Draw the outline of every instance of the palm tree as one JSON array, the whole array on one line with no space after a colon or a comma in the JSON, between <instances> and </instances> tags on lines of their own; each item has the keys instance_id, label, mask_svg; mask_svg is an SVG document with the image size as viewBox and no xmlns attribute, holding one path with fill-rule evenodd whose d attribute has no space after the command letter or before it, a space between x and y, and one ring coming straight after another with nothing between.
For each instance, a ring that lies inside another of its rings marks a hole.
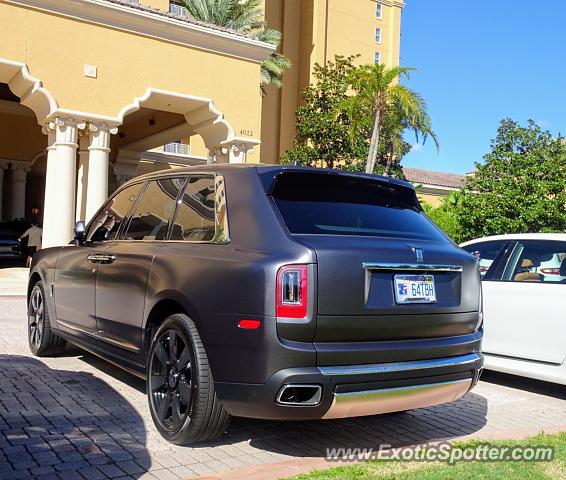
<instances>
[{"instance_id":1,"label":"palm tree","mask_svg":"<svg viewBox=\"0 0 566 480\"><path fill-rule=\"evenodd\" d=\"M430 135L438 148L439 144L437 137L432 128L431 120L427 112L426 104L421 96L416 92L400 84L399 80L401 76L409 77L409 72L414 69L400 66L389 68L382 64L377 65L363 65L352 72L349 80L355 94L348 100L355 104L348 109L356 115L361 115L363 111L371 110L374 119L366 166L366 173L373 173L377 163L381 134L384 122L388 120L392 126L388 130L386 149L386 155L385 174L388 175L395 159L400 157L400 151L404 145L402 134L404 130L408 128L414 130L418 142L420 134L424 143ZM357 124L353 119L352 124Z\"/></svg>"},{"instance_id":2,"label":"palm tree","mask_svg":"<svg viewBox=\"0 0 566 480\"><path fill-rule=\"evenodd\" d=\"M193 18L237 31L241 33L254 36L259 40L279 46L281 39L281 33L276 30L267 27L261 7L261 0L179 0ZM279 88L282 84L282 75L291 65L291 61L282 54L275 52L265 59L261 67L261 92L265 95L265 86L271 84Z\"/></svg>"}]
</instances>

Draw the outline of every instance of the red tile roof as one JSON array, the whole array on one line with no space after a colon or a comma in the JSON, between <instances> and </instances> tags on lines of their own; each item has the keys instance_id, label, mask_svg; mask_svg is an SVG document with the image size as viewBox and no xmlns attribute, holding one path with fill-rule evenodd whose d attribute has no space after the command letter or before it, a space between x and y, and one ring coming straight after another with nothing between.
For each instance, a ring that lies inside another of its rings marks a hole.
<instances>
[{"instance_id":1,"label":"red tile roof","mask_svg":"<svg viewBox=\"0 0 566 480\"><path fill-rule=\"evenodd\" d=\"M244 38L255 39L257 38L251 35L246 35L231 29L198 20L190 16L184 16L137 3L127 0L103 0L107 2L128 7L145 12L154 14L165 17L171 18L195 25L209 28L215 30L235 35Z\"/></svg>"},{"instance_id":2,"label":"red tile roof","mask_svg":"<svg viewBox=\"0 0 566 480\"><path fill-rule=\"evenodd\" d=\"M428 185L451 188L460 188L464 184L466 177L465 175L443 172L434 171L408 167L403 167L403 171L407 180L413 184Z\"/></svg>"}]
</instances>

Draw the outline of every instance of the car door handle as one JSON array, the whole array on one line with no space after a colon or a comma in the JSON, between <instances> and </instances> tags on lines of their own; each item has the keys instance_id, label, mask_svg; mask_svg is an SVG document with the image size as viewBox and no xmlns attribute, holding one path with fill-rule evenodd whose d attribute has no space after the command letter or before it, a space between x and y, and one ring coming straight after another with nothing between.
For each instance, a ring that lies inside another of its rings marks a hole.
<instances>
[{"instance_id":1,"label":"car door handle","mask_svg":"<svg viewBox=\"0 0 566 480\"><path fill-rule=\"evenodd\" d=\"M116 259L117 258L115 255L107 254L92 254L88 255L87 260L92 263L105 264L109 264L113 263Z\"/></svg>"}]
</instances>

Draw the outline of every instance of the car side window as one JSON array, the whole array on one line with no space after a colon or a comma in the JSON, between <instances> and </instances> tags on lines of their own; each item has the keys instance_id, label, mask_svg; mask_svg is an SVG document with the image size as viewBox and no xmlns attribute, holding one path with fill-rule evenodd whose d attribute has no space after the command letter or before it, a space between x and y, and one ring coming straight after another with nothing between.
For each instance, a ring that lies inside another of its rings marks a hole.
<instances>
[{"instance_id":1,"label":"car side window","mask_svg":"<svg viewBox=\"0 0 566 480\"><path fill-rule=\"evenodd\" d=\"M171 240L192 241L212 241L215 236L215 181L213 176L191 176L188 181L179 202L176 216L171 231Z\"/></svg>"},{"instance_id":2,"label":"car side window","mask_svg":"<svg viewBox=\"0 0 566 480\"><path fill-rule=\"evenodd\" d=\"M144 185L142 182L127 187L111 198L90 224L85 241L103 241L115 239L122 223L129 213L133 206Z\"/></svg>"},{"instance_id":3,"label":"car side window","mask_svg":"<svg viewBox=\"0 0 566 480\"><path fill-rule=\"evenodd\" d=\"M515 282L566 284L566 242L550 241L519 241L511 259L503 275L504 280Z\"/></svg>"},{"instance_id":4,"label":"car side window","mask_svg":"<svg viewBox=\"0 0 566 480\"><path fill-rule=\"evenodd\" d=\"M187 179L182 177L180 178L168 178L149 181L148 184L135 208L123 237L126 240L166 240L170 223L175 211L177 198Z\"/></svg>"},{"instance_id":5,"label":"car side window","mask_svg":"<svg viewBox=\"0 0 566 480\"><path fill-rule=\"evenodd\" d=\"M502 240L494 241L482 242L469 245L462 247L465 250L476 257L479 261L480 274L483 279L496 259L508 243L507 241Z\"/></svg>"}]
</instances>

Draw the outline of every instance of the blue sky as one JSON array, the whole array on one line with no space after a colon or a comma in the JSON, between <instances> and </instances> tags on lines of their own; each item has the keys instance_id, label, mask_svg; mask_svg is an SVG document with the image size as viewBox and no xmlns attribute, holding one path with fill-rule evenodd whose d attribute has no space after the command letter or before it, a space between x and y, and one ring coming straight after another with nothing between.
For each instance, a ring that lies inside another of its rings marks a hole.
<instances>
[{"instance_id":1,"label":"blue sky","mask_svg":"<svg viewBox=\"0 0 566 480\"><path fill-rule=\"evenodd\" d=\"M566 135L566 0L554 0L537 2L522 0L477 0L471 3L459 0L407 0L402 18L401 65L414 67L418 69L405 84L421 93L427 101L434 128L440 139L440 151L438 155L433 143L428 141L424 147L417 146L405 157L403 164L407 166L462 173L472 170L475 162L480 161L489 148L500 120L509 117L523 123L530 117L552 133ZM406 140L414 144L414 135L409 135Z\"/></svg>"}]
</instances>

